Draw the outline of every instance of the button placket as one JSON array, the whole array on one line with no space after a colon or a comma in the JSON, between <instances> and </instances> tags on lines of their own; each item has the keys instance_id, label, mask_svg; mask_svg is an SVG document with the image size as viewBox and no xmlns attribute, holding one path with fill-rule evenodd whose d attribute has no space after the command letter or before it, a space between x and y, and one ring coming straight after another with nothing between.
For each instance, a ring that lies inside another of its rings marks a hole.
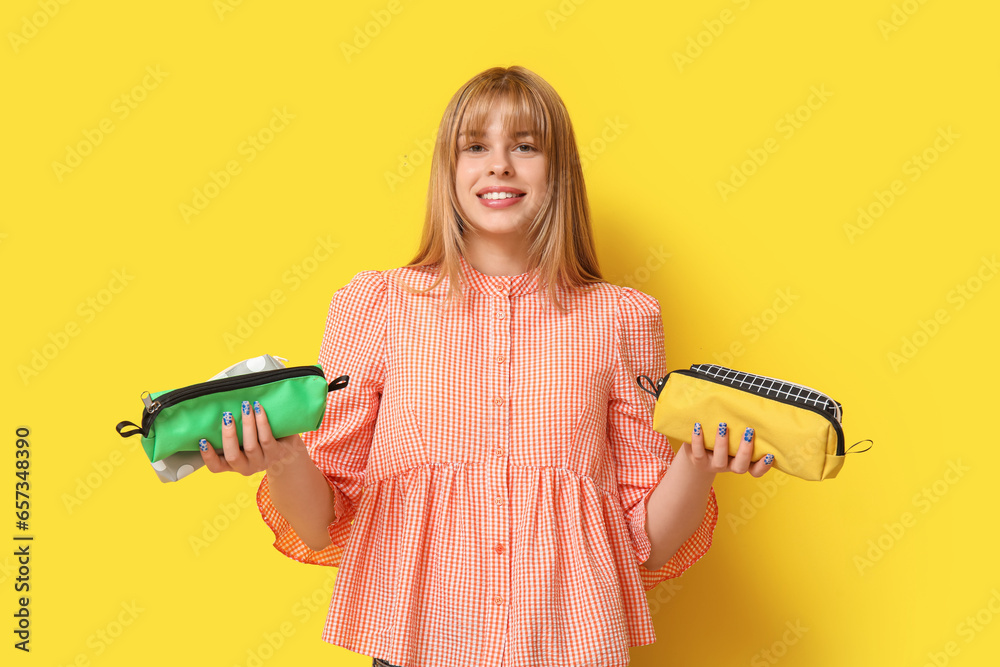
<instances>
[{"instance_id":1,"label":"button placket","mask_svg":"<svg viewBox=\"0 0 1000 667\"><path fill-rule=\"evenodd\" d=\"M505 612L509 578L509 559L502 557L509 534L508 469L506 453L509 449L510 429L510 406L508 401L510 388L510 330L510 286L508 277L501 277L495 284L496 292L493 298L493 315L490 321L491 334L488 338L490 347L486 351L490 380L489 386L493 389L491 412L491 436L488 443L489 455L490 487L492 494L492 506L489 511L493 519L489 536L493 538L485 547L494 552L491 562L491 589L493 606L501 613Z\"/></svg>"}]
</instances>

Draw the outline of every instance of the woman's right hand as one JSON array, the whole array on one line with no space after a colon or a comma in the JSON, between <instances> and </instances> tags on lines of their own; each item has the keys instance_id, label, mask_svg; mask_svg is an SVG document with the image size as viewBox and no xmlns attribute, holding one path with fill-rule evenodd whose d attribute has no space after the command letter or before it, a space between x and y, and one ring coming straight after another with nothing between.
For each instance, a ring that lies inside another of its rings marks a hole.
<instances>
[{"instance_id":1,"label":"woman's right hand","mask_svg":"<svg viewBox=\"0 0 1000 667\"><path fill-rule=\"evenodd\" d=\"M200 452L206 467L213 473L232 471L248 476L261 471L276 472L293 459L303 454L308 455L305 445L298 433L281 438L274 438L264 408L256 401L251 405L245 400L242 405L243 445L241 450L233 415L227 412L222 415L222 458L216 451L213 444L204 438L199 441Z\"/></svg>"}]
</instances>

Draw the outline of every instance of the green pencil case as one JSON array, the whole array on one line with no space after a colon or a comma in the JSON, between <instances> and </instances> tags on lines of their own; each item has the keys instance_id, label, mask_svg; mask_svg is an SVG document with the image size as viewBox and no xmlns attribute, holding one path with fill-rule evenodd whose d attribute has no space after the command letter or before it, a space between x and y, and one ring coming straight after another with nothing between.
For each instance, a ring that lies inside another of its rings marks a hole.
<instances>
[{"instance_id":1,"label":"green pencil case","mask_svg":"<svg viewBox=\"0 0 1000 667\"><path fill-rule=\"evenodd\" d=\"M343 375L327 383L322 366L317 364L255 372L233 377L225 377L170 390L152 393L144 392L141 397L144 407L140 426L126 420L116 424L116 430L124 439L140 433L144 450L151 463L180 452L199 451L198 440L206 437L217 449L222 447L222 414L227 411L233 414L238 438L242 447L242 401L258 401L264 406L273 435L278 438L318 429L324 415L328 392L347 387L349 376Z\"/></svg>"}]
</instances>

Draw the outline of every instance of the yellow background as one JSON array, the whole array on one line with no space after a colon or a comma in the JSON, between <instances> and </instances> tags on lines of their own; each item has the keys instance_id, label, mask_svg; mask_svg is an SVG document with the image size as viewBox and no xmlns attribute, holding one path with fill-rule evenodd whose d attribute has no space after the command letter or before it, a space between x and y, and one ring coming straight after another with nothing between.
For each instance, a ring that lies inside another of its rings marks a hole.
<instances>
[{"instance_id":1,"label":"yellow background","mask_svg":"<svg viewBox=\"0 0 1000 667\"><path fill-rule=\"evenodd\" d=\"M276 551L251 499L258 479L200 471L176 484L160 484L133 439L123 441L112 427L140 416L139 394L197 382L244 358L270 352L297 364L315 363L330 295L360 270L399 267L414 254L421 229L429 168L428 146L450 95L469 77L493 65L523 64L550 81L566 102L583 150L601 267L610 282L629 283L661 300L670 368L714 361L818 387L844 403L848 443L871 437L873 450L849 457L838 479L816 483L784 477L719 476L720 520L711 552L686 574L649 594L659 642L632 650L634 665L993 665L1000 648L1000 573L996 565L996 330L1000 288L993 266L1000 241L995 197L998 145L996 4L983 2L724 0L673 3L552 0L481 5L424 1L320 3L11 0L2 11L3 168L0 232L4 360L2 414L0 596L4 665L241 665L370 664L370 659L319 640L335 571L296 563ZM31 429L31 654L13 649L15 428ZM180 210L233 160L239 172L189 221ZM291 117L252 158L243 141L267 128L276 111ZM279 299L242 342L226 339L276 292ZM892 202L864 229L857 225L859 207L878 212L878 198ZM53 166L77 146L87 154L69 172ZM724 198L718 186L742 169L746 180ZM338 247L324 256L319 239Z\"/></svg>"}]
</instances>

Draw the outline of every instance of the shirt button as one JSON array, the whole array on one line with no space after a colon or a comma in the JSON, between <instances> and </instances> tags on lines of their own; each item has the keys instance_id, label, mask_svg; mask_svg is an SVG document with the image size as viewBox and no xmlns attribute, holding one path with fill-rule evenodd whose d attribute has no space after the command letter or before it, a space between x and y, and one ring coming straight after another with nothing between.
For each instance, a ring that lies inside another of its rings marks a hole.
<instances>
[{"instance_id":1,"label":"shirt button","mask_svg":"<svg viewBox=\"0 0 1000 667\"><path fill-rule=\"evenodd\" d=\"M497 363L500 364L504 363L505 359L504 355L497 355L496 360Z\"/></svg>"},{"instance_id":2,"label":"shirt button","mask_svg":"<svg viewBox=\"0 0 1000 667\"><path fill-rule=\"evenodd\" d=\"M497 447L494 452L497 457L502 457L504 454L504 449Z\"/></svg>"},{"instance_id":3,"label":"shirt button","mask_svg":"<svg viewBox=\"0 0 1000 667\"><path fill-rule=\"evenodd\" d=\"M498 554L502 554L504 550L504 547L502 543L497 543L494 547L494 551Z\"/></svg>"},{"instance_id":4,"label":"shirt button","mask_svg":"<svg viewBox=\"0 0 1000 667\"><path fill-rule=\"evenodd\" d=\"M499 506L503 504L503 498L500 496L496 496L494 500L495 504Z\"/></svg>"},{"instance_id":5,"label":"shirt button","mask_svg":"<svg viewBox=\"0 0 1000 667\"><path fill-rule=\"evenodd\" d=\"M496 311L495 316L498 319L504 319L505 315L505 313L501 311Z\"/></svg>"},{"instance_id":6,"label":"shirt button","mask_svg":"<svg viewBox=\"0 0 1000 667\"><path fill-rule=\"evenodd\" d=\"M504 399L500 397L496 397L493 402L498 406L503 404L504 400Z\"/></svg>"},{"instance_id":7,"label":"shirt button","mask_svg":"<svg viewBox=\"0 0 1000 667\"><path fill-rule=\"evenodd\" d=\"M503 598L500 596L495 596L493 599L494 604L499 606L503 604Z\"/></svg>"}]
</instances>

